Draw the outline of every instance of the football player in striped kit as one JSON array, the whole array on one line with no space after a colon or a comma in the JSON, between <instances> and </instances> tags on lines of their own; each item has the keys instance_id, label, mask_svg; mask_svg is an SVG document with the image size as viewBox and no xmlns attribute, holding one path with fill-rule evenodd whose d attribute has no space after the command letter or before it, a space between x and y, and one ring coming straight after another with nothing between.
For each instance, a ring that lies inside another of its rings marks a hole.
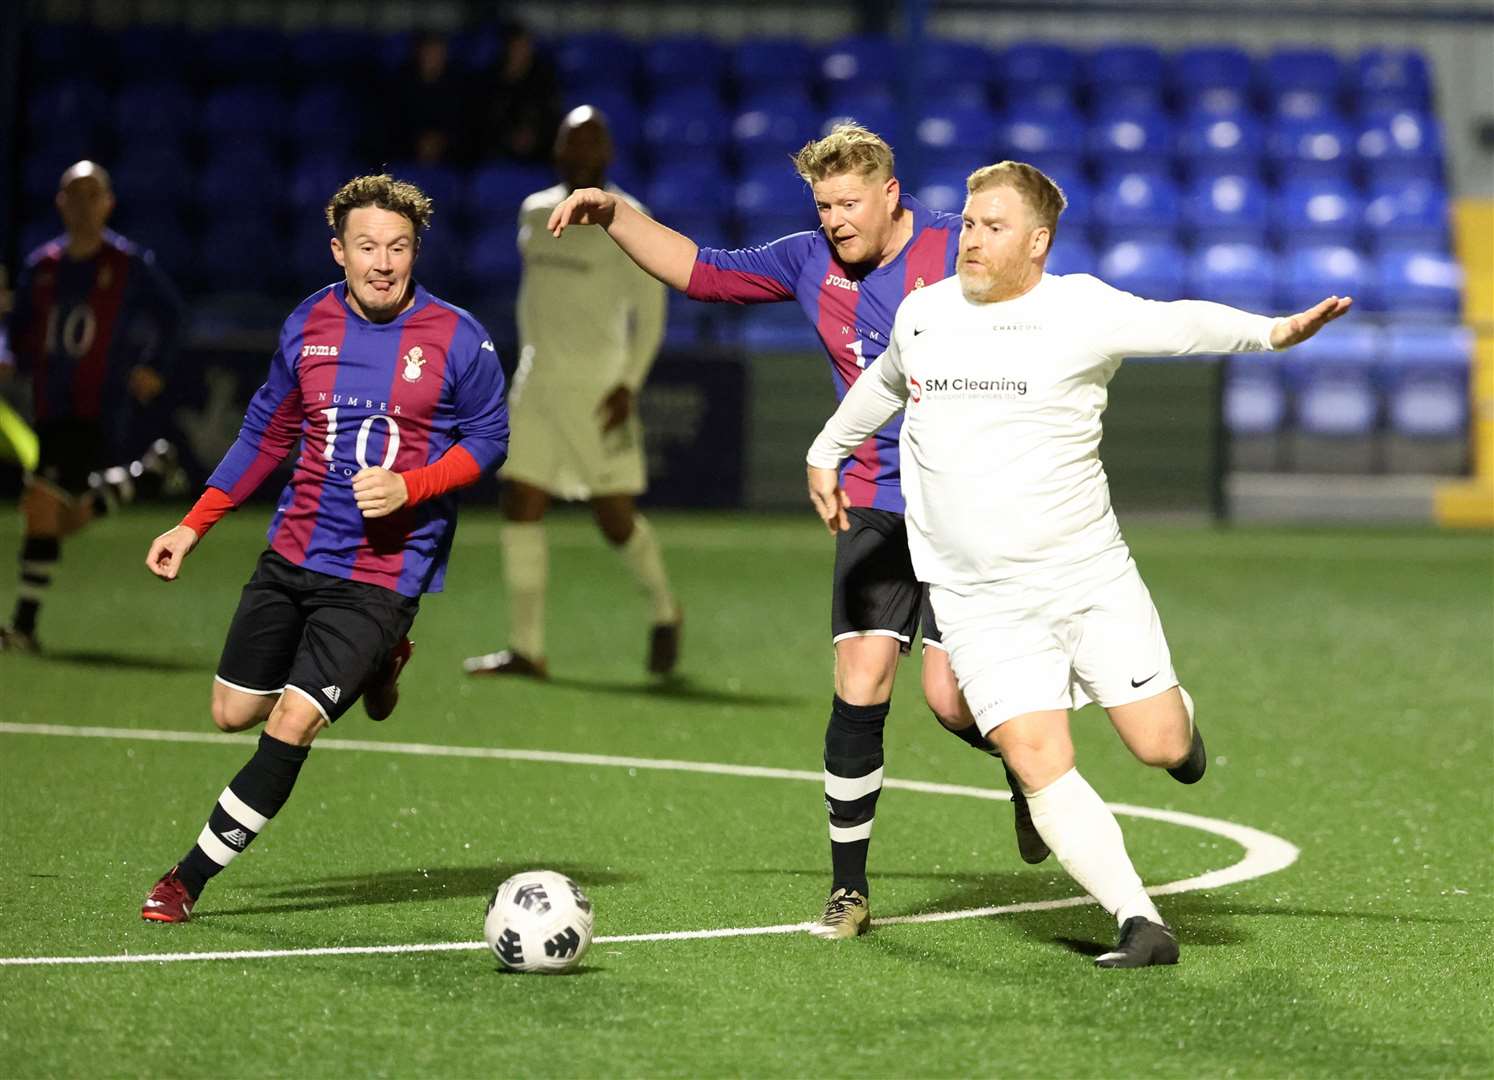
<instances>
[{"instance_id":1,"label":"football player in striped kit","mask_svg":"<svg viewBox=\"0 0 1494 1080\"><path fill-rule=\"evenodd\" d=\"M21 504L24 526L17 600L9 625L0 628L0 651L40 652L38 626L43 606L51 592L64 540L113 508L184 481L173 446L157 439L140 459L123 464L130 404L149 404L161 391L181 325L181 301L151 253L105 226L116 204L108 171L87 159L70 166L61 176L55 202L66 232L29 255L21 275L8 328L19 374L30 377L39 457L27 477ZM0 354L0 380L12 377L10 358Z\"/></svg>"},{"instance_id":2,"label":"football player in striped kit","mask_svg":"<svg viewBox=\"0 0 1494 1080\"><path fill-rule=\"evenodd\" d=\"M153 887L142 910L143 919L186 922L206 882L238 856L286 802L314 739L362 697L369 716L381 721L395 709L398 674L410 655L407 634L424 593L440 591L457 520L454 492L502 463L508 440L504 377L490 337L470 314L429 294L412 277L421 234L432 214L431 200L411 184L382 175L357 177L338 190L327 207L332 253L346 277L303 300L284 325L267 380L251 401L239 436L208 481L207 490L179 525L154 539L145 562L164 581L176 580L184 560L214 522L245 501L300 440L300 453L269 527L269 544L245 588L227 635L213 690L212 715L218 729L236 733L264 724L257 751L223 791L192 848Z\"/></svg>"},{"instance_id":3,"label":"football player in striped kit","mask_svg":"<svg viewBox=\"0 0 1494 1080\"><path fill-rule=\"evenodd\" d=\"M700 249L693 241L653 220L613 193L594 188L577 190L554 210L548 225L557 236L573 224L598 224L646 271L694 299L745 304L797 301L817 332L828 359L837 398L843 396L890 341L893 316L904 296L953 274L959 233L959 216L931 210L899 189L892 150L880 136L853 124L842 124L802 149L794 162L819 215L820 228L739 250ZM844 481L852 502L851 529L837 537L831 616L836 686L825 738L824 771L832 863L831 894L811 932L828 939L855 938L869 927L867 856L883 774L883 733L899 659L923 625L923 693L939 722L969 745L990 753L960 695L925 594L908 558L898 446L900 418L896 416L862 443L844 466ZM1027 862L1041 862L1049 853L1031 826L1018 784L1011 780L1019 849Z\"/></svg>"},{"instance_id":4,"label":"football player in striped kit","mask_svg":"<svg viewBox=\"0 0 1494 1080\"><path fill-rule=\"evenodd\" d=\"M810 499L833 534L849 527L839 463L893 415L901 414L909 546L918 577L928 583L954 669L981 732L1001 751L1026 793L1035 826L1072 878L1118 920L1120 942L1095 960L1103 968L1177 963L1179 949L1130 860L1115 816L1076 769L1068 712L1091 700L1101 706L1134 756L1190 785L1203 777L1208 762L1190 697L1179 684L1161 622L1117 524L1099 451L1109 383L1125 357L1255 352L1295 346L1350 309L1350 298L1331 297L1295 316L1275 318L1199 301L1161 302L1141 299L1084 274L1051 276L1043 270L1065 200L1058 186L1031 164L1006 161L971 173L963 216L958 276L906 299L898 311L889 348L844 399L807 454Z\"/></svg>"}]
</instances>

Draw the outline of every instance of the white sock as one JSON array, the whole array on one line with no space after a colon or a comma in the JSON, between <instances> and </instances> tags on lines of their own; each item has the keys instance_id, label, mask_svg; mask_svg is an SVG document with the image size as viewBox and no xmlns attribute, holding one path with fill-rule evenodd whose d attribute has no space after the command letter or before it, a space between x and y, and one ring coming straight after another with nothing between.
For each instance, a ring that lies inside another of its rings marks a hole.
<instances>
[{"instance_id":1,"label":"white sock","mask_svg":"<svg viewBox=\"0 0 1494 1080\"><path fill-rule=\"evenodd\" d=\"M505 523L500 530L500 539L503 552L503 567L509 602L509 627L508 644L513 650L529 659L544 659L545 630L544 625L545 594L548 574L548 549L543 522L528 523Z\"/></svg>"},{"instance_id":2,"label":"white sock","mask_svg":"<svg viewBox=\"0 0 1494 1080\"><path fill-rule=\"evenodd\" d=\"M1121 830L1112 812L1075 768L1027 798L1034 826L1071 877L1120 922L1139 914L1154 922L1162 922L1127 854Z\"/></svg>"},{"instance_id":3,"label":"white sock","mask_svg":"<svg viewBox=\"0 0 1494 1080\"><path fill-rule=\"evenodd\" d=\"M633 531L627 542L618 549L624 561L635 580L648 596L652 609L652 617L655 624L673 623L678 619L679 611L668 580L659 543L647 519L642 514L635 514Z\"/></svg>"}]
</instances>

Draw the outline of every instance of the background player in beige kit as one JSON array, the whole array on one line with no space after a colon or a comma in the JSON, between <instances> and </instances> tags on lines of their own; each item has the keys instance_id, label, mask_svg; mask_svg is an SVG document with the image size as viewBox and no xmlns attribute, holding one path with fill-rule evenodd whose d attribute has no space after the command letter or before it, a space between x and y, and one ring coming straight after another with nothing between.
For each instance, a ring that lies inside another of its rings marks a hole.
<instances>
[{"instance_id":1,"label":"background player in beige kit","mask_svg":"<svg viewBox=\"0 0 1494 1080\"><path fill-rule=\"evenodd\" d=\"M662 675L673 672L679 653L681 609L672 592L657 539L647 519L636 511L635 497L646 489L643 438L635 401L663 338L666 287L641 270L597 227L578 227L557 239L544 227L553 210L576 188L602 186L613 148L604 116L592 107L580 106L567 115L556 138L555 161L563 182L528 197L521 208L518 241L525 265L517 304L521 351L510 400L512 442L504 473L502 546L509 610L507 649L467 659L468 673L547 677L544 610L548 571L548 549L542 520L553 498L589 501L598 526L648 598L652 620L647 659L648 671ZM610 184L606 190L637 206L626 194Z\"/></svg>"},{"instance_id":2,"label":"background player in beige kit","mask_svg":"<svg viewBox=\"0 0 1494 1080\"><path fill-rule=\"evenodd\" d=\"M1187 694L1180 688L1157 613L1118 527L1098 451L1108 384L1125 356L1211 354L1281 349L1299 343L1348 310L1351 300L1332 296L1307 312L1278 320L1203 301L1144 301L1087 275L1049 276L1043 270L1065 197L1049 178L1028 164L1004 161L969 176L956 276L911 293L896 312L891 345L852 387L807 454L810 497L832 533L847 528L847 501L836 474L841 460L900 409L909 549L918 579L927 582L954 671L981 731L999 750L1025 790L1036 830L1072 877L1118 919L1121 941L1096 960L1104 968L1176 963L1179 949L1132 866L1114 815L1076 769L1067 712L1090 699L1104 707L1125 744L1145 764L1165 767L1186 784L1202 777L1207 761Z\"/></svg>"}]
</instances>

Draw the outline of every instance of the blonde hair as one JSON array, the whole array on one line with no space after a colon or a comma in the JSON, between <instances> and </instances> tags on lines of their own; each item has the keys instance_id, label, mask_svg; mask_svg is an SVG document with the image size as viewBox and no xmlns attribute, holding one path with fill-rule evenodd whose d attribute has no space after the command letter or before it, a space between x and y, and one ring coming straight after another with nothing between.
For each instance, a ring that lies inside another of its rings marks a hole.
<instances>
[{"instance_id":1,"label":"blonde hair","mask_svg":"<svg viewBox=\"0 0 1494 1080\"><path fill-rule=\"evenodd\" d=\"M396 179L388 174L357 176L346 182L332 197L325 209L326 221L340 238L348 215L353 209L370 206L404 215L413 224L417 240L421 231L428 228L433 214L433 201L414 184Z\"/></svg>"},{"instance_id":2,"label":"blonde hair","mask_svg":"<svg viewBox=\"0 0 1494 1080\"><path fill-rule=\"evenodd\" d=\"M967 191L969 195L996 186L1009 186L1018 192L1035 217L1040 227L1047 227L1051 237L1055 236L1059 217L1068 203L1061 189L1051 178L1035 167L1024 162L1006 160L976 170L967 178Z\"/></svg>"},{"instance_id":3,"label":"blonde hair","mask_svg":"<svg viewBox=\"0 0 1494 1080\"><path fill-rule=\"evenodd\" d=\"M892 149L883 138L851 121L835 125L823 138L805 144L793 158L796 171L806 182L813 184L833 176L852 174L865 178L890 179L894 174L894 157Z\"/></svg>"}]
</instances>

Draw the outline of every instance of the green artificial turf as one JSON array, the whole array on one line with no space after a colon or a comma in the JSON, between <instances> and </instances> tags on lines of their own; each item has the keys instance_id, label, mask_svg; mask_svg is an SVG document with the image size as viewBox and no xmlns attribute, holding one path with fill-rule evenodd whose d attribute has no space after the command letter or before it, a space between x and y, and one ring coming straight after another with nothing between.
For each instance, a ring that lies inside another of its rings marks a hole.
<instances>
[{"instance_id":1,"label":"green artificial turf","mask_svg":"<svg viewBox=\"0 0 1494 1080\"><path fill-rule=\"evenodd\" d=\"M1131 760L1095 708L1074 717L1080 768L1108 801L1239 822L1300 847L1295 865L1252 881L1159 899L1183 946L1178 968L1100 973L1088 956L1113 939L1114 924L1094 905L877 928L866 938L832 945L798 933L701 940L598 942L571 976L505 976L483 950L0 968L0 1075L759 1076L1488 1076L1492 1073L1494 829L1494 564L1489 537L1406 531L1231 530L1137 523L1127 530L1209 741L1209 776L1191 789ZM397 715L376 726L355 709L314 750L290 803L245 855L211 885L187 926L143 924L138 907L153 880L191 844L216 796L252 750L251 738L190 743L0 731L0 958L478 942L487 894L508 873L544 867L570 873L594 899L598 936L800 923L816 915L829 881L822 794L813 779L704 774L647 768L330 749L335 740L549 751L817 771L830 695L829 538L806 516L654 515L687 616L682 678L660 687L643 675L647 608L586 518L564 513L551 519L550 684L465 678L460 659L505 645L496 517L471 512L460 530L445 594L425 600ZM0 723L206 733L212 673L228 618L262 541L262 507L220 524L169 587L142 568L147 542L170 515L137 513L100 523L68 544L42 628L46 657L0 656ZM876 918L1061 899L1078 891L1053 862L1030 868L1017 858L1004 801L888 788L880 800L871 866ZM999 789L998 767L942 731L921 704L915 658L905 663L886 737L888 777ZM1150 885L1236 864L1243 848L1212 832L1122 815L1129 851ZM7 510L0 535L19 533Z\"/></svg>"}]
</instances>

